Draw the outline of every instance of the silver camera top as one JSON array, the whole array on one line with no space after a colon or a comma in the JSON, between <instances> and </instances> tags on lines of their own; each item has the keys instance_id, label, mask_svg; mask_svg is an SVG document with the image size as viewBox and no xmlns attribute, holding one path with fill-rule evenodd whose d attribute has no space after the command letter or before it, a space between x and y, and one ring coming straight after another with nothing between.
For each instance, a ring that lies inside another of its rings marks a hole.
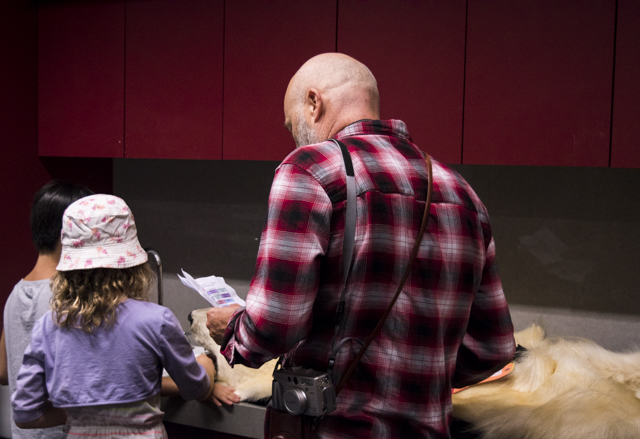
<instances>
[{"instance_id":1,"label":"silver camera top","mask_svg":"<svg viewBox=\"0 0 640 439\"><path fill-rule=\"evenodd\" d=\"M272 387L273 392L272 399L273 407L278 410L285 410L294 415L304 414L317 417L322 416L335 410L336 406L335 390L333 386L331 378L328 374L295 366L288 368L282 368L274 371L274 379Z\"/></svg>"}]
</instances>

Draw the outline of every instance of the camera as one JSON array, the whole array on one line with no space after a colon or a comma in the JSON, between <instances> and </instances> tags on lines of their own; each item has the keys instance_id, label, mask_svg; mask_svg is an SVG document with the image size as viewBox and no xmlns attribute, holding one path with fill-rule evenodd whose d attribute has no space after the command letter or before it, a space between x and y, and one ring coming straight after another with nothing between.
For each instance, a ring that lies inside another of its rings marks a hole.
<instances>
[{"instance_id":1,"label":"camera","mask_svg":"<svg viewBox=\"0 0 640 439\"><path fill-rule=\"evenodd\" d=\"M293 415L305 415L319 417L336 410L336 394L331 378L327 373L323 373L297 366L292 367L282 368L274 371L272 387L272 403L275 410L286 411Z\"/></svg>"}]
</instances>

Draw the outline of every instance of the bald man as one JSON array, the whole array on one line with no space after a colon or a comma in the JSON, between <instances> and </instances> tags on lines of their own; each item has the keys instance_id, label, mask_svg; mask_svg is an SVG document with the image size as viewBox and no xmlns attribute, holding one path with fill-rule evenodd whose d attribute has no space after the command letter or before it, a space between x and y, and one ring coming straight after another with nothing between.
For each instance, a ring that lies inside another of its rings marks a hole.
<instances>
[{"instance_id":1,"label":"bald man","mask_svg":"<svg viewBox=\"0 0 640 439\"><path fill-rule=\"evenodd\" d=\"M285 126L292 134L297 147L278 167L270 193L268 218L261 239L256 268L245 307L212 308L208 315L208 327L213 338L220 343L229 364L239 363L255 367L283 354L287 363L326 372L334 335L334 319L341 291L346 198L346 173L340 149L330 138L346 144L355 170L357 212L355 246L347 283L346 313L337 338L344 341L337 356L333 376L336 383L380 319L394 295L408 262L423 216L428 183L425 154L412 142L404 122L397 120L379 120L379 96L375 78L366 66L345 54L321 54L307 61L290 81L284 100ZM337 409L319 421L319 438L448 438L452 412L450 390L482 380L512 360L515 348L512 324L496 266L494 244L486 208L461 176L433 159L433 196L427 229L407 281L389 316L337 399Z\"/></svg>"}]
</instances>

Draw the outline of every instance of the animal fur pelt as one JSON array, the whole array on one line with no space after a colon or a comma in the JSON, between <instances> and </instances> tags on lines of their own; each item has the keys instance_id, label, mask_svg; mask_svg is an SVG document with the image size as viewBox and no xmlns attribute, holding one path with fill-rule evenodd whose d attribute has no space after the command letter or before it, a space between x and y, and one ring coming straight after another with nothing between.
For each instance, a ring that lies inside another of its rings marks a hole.
<instances>
[{"instance_id":1,"label":"animal fur pelt","mask_svg":"<svg viewBox=\"0 0 640 439\"><path fill-rule=\"evenodd\" d=\"M220 352L220 346L210 337L208 329L206 327L206 313L208 309L195 310L190 313L191 331L193 339L213 354L216 365L216 381L235 389L235 393L239 395L242 401L253 402L266 399L270 397L272 393L272 374L277 360L272 360L266 363L257 369L250 368L242 365L235 365L232 369Z\"/></svg>"},{"instance_id":2,"label":"animal fur pelt","mask_svg":"<svg viewBox=\"0 0 640 439\"><path fill-rule=\"evenodd\" d=\"M454 416L471 423L484 439L640 439L640 352L626 353L617 353L609 351L588 340L576 339L547 338L542 327L534 325L527 329L515 334L516 342L528 350L517 360L513 372L503 379L471 387L453 396Z\"/></svg>"}]
</instances>

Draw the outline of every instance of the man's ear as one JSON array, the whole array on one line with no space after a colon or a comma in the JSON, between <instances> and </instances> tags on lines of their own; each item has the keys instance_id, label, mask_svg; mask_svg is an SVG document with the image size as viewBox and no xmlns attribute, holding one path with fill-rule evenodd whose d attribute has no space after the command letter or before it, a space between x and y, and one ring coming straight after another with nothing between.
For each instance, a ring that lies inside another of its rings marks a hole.
<instances>
[{"instance_id":1,"label":"man's ear","mask_svg":"<svg viewBox=\"0 0 640 439\"><path fill-rule=\"evenodd\" d=\"M316 88L310 88L307 93L306 100L307 108L309 109L310 115L312 122L317 123L321 118L324 112L324 103L320 94Z\"/></svg>"}]
</instances>

